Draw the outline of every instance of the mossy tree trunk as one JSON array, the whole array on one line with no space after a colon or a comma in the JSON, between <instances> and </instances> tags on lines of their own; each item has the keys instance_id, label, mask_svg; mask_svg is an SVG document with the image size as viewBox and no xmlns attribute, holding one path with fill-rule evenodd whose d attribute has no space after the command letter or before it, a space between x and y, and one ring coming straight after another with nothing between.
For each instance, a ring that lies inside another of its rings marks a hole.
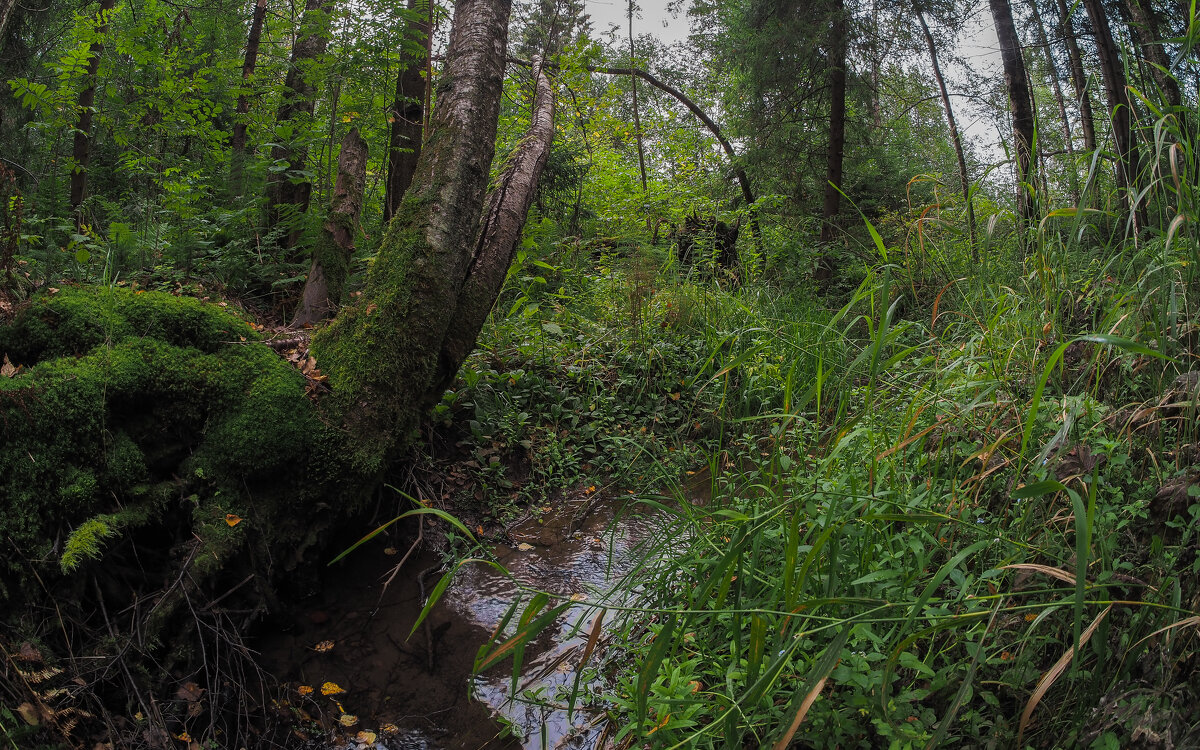
<instances>
[{"instance_id":1,"label":"mossy tree trunk","mask_svg":"<svg viewBox=\"0 0 1200 750\"><path fill-rule=\"evenodd\" d=\"M326 403L350 430L358 449L354 458L363 471L379 470L398 443L405 442L431 403L446 367L441 354L470 270L494 148L505 63L510 0L462 0L456 5L445 72L439 84L438 101L413 181L387 231L367 275L365 290L354 306L344 308L331 325L316 337L311 351L334 389Z\"/></svg>"},{"instance_id":2,"label":"mossy tree trunk","mask_svg":"<svg viewBox=\"0 0 1200 750\"><path fill-rule=\"evenodd\" d=\"M539 179L548 159L554 137L554 92L541 59L534 58L534 99L530 127L497 180L488 202L465 283L459 296L456 310L442 348L440 370L429 395L436 397L447 387L470 352L499 294L521 236L528 212L534 199Z\"/></svg>"},{"instance_id":3,"label":"mossy tree trunk","mask_svg":"<svg viewBox=\"0 0 1200 750\"><path fill-rule=\"evenodd\" d=\"M341 302L343 289L348 273L348 266L354 250L354 238L362 206L368 151L367 143L354 127L342 140L338 160L338 172L333 195L321 235L314 246L312 264L307 278L300 305L292 322L292 327L312 325L331 316Z\"/></svg>"}]
</instances>

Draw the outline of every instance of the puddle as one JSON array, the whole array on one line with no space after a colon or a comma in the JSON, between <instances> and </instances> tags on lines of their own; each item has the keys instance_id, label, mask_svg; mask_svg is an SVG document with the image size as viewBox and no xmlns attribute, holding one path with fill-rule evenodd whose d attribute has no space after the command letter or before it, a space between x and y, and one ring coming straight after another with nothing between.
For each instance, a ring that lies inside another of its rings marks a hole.
<instances>
[{"instance_id":1,"label":"puddle","mask_svg":"<svg viewBox=\"0 0 1200 750\"><path fill-rule=\"evenodd\" d=\"M596 600L636 566L642 541L661 542L663 518L639 512L635 503L598 494L567 499L537 520L532 519L509 529L514 546L498 545L492 552L514 579L480 563L463 566L423 626L408 638L423 601L422 587L430 591L441 576L436 555L416 553L380 598L380 581L404 553L386 555L387 540L364 545L327 574L323 592L308 603L289 632L272 635L261 644L263 667L287 684L314 688L306 697L295 691L293 711L324 718L324 731L313 726L313 737L333 737L313 747L359 747L353 740L357 731L368 730L379 735L374 747L403 750L488 748L592 750L607 731L602 713L578 702L569 721L566 711L520 700L509 701L513 665L510 658L471 681L470 674L477 651L501 620L518 592L516 581L530 588L587 600L569 609L526 650L517 692L536 691L544 703L556 703L558 688L571 689L594 614L586 602ZM707 472L689 481L689 495L702 500ZM333 724L344 712L357 718L356 724L345 730ZM323 697L320 686L329 681L346 692ZM513 731L504 737L506 723Z\"/></svg>"}]
</instances>

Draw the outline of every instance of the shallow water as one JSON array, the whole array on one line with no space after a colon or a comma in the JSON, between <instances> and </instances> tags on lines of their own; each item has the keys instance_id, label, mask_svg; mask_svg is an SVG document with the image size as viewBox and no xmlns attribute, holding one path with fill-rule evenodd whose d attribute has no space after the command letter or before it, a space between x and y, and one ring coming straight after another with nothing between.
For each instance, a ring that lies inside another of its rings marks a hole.
<instances>
[{"instance_id":1,"label":"shallow water","mask_svg":"<svg viewBox=\"0 0 1200 750\"><path fill-rule=\"evenodd\" d=\"M471 669L478 650L503 617L522 586L580 600L526 648L517 692L534 691L551 703L559 687L571 688L595 610L588 607L635 566L641 541L656 542L664 519L637 511L632 501L595 494L570 496L541 516L510 528L511 545L497 545L492 553L513 578L481 563L463 565L424 625L408 637L426 592L432 590L442 573L436 555L415 554L381 597L380 583L405 551L390 549L388 539L373 540L330 571L321 594L313 598L289 632L267 637L261 645L264 667L293 688L288 709L313 721L307 735L317 747L367 747L353 738L362 730L375 733L375 747L411 750L485 748L557 748L583 750L595 747L606 731L602 713L578 706L569 721L566 711L524 701L509 701L513 666L510 658L471 681ZM330 681L346 692L322 696L321 685ZM347 713L356 721L346 729L335 723ZM706 480L691 483L700 495ZM312 692L302 696L300 686L312 687Z\"/></svg>"}]
</instances>

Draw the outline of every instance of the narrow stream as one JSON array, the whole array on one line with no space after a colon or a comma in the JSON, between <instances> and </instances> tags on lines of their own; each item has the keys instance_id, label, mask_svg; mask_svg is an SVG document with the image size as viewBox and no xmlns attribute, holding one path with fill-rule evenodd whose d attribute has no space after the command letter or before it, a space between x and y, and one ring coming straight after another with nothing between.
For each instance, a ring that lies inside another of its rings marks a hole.
<instances>
[{"instance_id":1,"label":"narrow stream","mask_svg":"<svg viewBox=\"0 0 1200 750\"><path fill-rule=\"evenodd\" d=\"M471 680L470 673L478 650L498 624L518 592L515 582L485 564L464 565L423 626L408 637L423 602L422 585L427 593L441 576L436 554L415 554L380 598L380 582L404 554L382 539L364 545L328 574L322 592L308 604L289 632L273 635L260 644L265 668L291 687L288 710L312 731L299 731L297 738L319 748L372 747L400 750L498 748L593 750L606 729L599 713L577 708L569 722L565 711L510 700L511 658ZM586 607L636 565L638 544L659 532L663 519L637 512L635 503L598 494L569 497L549 512L509 529L513 545L496 545L492 555L524 586L582 600L525 649L518 693L533 689L549 704L559 686L571 687L593 614ZM707 475L689 483L693 501L703 502Z\"/></svg>"}]
</instances>

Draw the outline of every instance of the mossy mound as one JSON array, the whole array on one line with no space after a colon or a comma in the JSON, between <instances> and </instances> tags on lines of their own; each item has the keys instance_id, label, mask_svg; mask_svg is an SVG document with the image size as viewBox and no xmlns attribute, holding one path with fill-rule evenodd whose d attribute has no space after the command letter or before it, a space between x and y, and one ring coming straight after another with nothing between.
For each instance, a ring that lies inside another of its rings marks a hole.
<instances>
[{"instance_id":1,"label":"mossy mound","mask_svg":"<svg viewBox=\"0 0 1200 750\"><path fill-rule=\"evenodd\" d=\"M0 352L20 368L14 377L0 377L0 540L9 549L0 559L0 603L15 604L48 586L52 592L91 591L85 581L105 578L105 562L122 548L125 566L133 556L150 580L137 582L149 591L162 588L186 566L190 582L206 581L244 551L246 559L271 560L274 572L287 568L312 540L311 514L317 502L338 502L330 493L333 478L343 478L341 434L323 423L315 405L306 397L304 377L260 341L250 325L222 307L161 293L80 287L40 295L0 332Z\"/></svg>"}]
</instances>

